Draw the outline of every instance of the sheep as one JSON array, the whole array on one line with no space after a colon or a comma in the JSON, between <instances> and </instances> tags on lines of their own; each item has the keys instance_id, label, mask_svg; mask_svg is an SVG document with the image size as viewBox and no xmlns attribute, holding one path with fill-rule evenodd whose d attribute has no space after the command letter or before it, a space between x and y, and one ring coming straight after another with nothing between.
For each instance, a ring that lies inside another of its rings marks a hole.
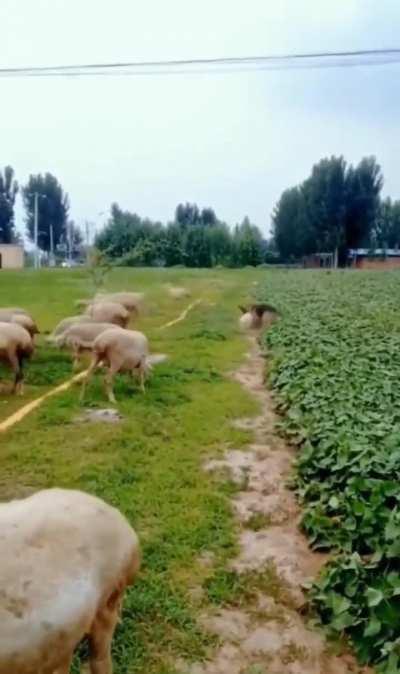
<instances>
[{"instance_id":1,"label":"sheep","mask_svg":"<svg viewBox=\"0 0 400 674\"><path fill-rule=\"evenodd\" d=\"M95 302L87 307L85 314L99 322L108 322L119 326L125 328L129 322L130 316L128 310L119 303L111 302Z\"/></svg>"},{"instance_id":2,"label":"sheep","mask_svg":"<svg viewBox=\"0 0 400 674\"><path fill-rule=\"evenodd\" d=\"M113 380L116 373L121 372L129 372L133 375L135 371L139 376L141 391L145 392L145 379L151 371L153 365L165 360L166 356L162 354L150 355L147 337L141 332L112 327L102 332L95 340L93 344L93 356L91 364L82 383L81 402L84 397L86 386L94 371L101 362L108 368L105 378L106 392L110 403L116 403L113 387Z\"/></svg>"},{"instance_id":3,"label":"sheep","mask_svg":"<svg viewBox=\"0 0 400 674\"><path fill-rule=\"evenodd\" d=\"M69 674L75 648L85 636L89 637L90 649L90 671L94 674L112 674L111 643L120 612L126 588L135 582L140 566L140 551L138 537L121 513L100 499L80 491L53 488L37 492L27 498L0 504L0 527L2 539L2 553L0 561L0 674Z\"/></svg>"},{"instance_id":4,"label":"sheep","mask_svg":"<svg viewBox=\"0 0 400 674\"><path fill-rule=\"evenodd\" d=\"M114 302L120 304L126 308L132 316L133 315L138 314L144 295L143 293L120 291L122 292L108 293L97 293L93 300L78 300L76 303L77 306L89 306L95 303L102 302Z\"/></svg>"},{"instance_id":5,"label":"sheep","mask_svg":"<svg viewBox=\"0 0 400 674\"><path fill-rule=\"evenodd\" d=\"M260 329L269 325L278 318L278 313L276 309L270 305L264 303L260 304L254 304L247 308L239 305L242 315L239 320L240 327L245 330L254 329Z\"/></svg>"},{"instance_id":6,"label":"sheep","mask_svg":"<svg viewBox=\"0 0 400 674\"><path fill-rule=\"evenodd\" d=\"M21 326L27 330L32 337L40 332L35 322L31 316L24 310L16 308L0 308L0 322L15 323Z\"/></svg>"},{"instance_id":7,"label":"sheep","mask_svg":"<svg viewBox=\"0 0 400 674\"><path fill-rule=\"evenodd\" d=\"M12 393L22 393L23 385L23 364L24 360L30 358L34 349L33 341L28 331L23 327L15 323L7 322L0 322L0 360L10 365L14 373L14 380L12 389Z\"/></svg>"},{"instance_id":8,"label":"sheep","mask_svg":"<svg viewBox=\"0 0 400 674\"><path fill-rule=\"evenodd\" d=\"M63 332L52 340L57 347L66 347L72 349L73 359L73 369L76 370L79 365L81 356L86 351L92 351L94 340L105 330L116 326L111 323L93 322L80 322L73 324Z\"/></svg>"},{"instance_id":9,"label":"sheep","mask_svg":"<svg viewBox=\"0 0 400 674\"><path fill-rule=\"evenodd\" d=\"M97 323L97 321L84 314L68 317L60 321L49 336L46 339L47 342L54 343L58 337L62 334L72 326L81 323Z\"/></svg>"},{"instance_id":10,"label":"sheep","mask_svg":"<svg viewBox=\"0 0 400 674\"><path fill-rule=\"evenodd\" d=\"M174 299L178 299L177 300L186 298L191 296L191 294L189 290L183 287L180 287L168 286L167 289L168 294Z\"/></svg>"}]
</instances>

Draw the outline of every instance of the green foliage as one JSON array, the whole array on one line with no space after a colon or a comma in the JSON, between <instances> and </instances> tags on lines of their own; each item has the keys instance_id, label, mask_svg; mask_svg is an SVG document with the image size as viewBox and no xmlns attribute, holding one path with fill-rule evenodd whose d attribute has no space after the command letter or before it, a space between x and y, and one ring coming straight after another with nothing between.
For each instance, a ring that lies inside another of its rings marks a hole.
<instances>
[{"instance_id":1,"label":"green foliage","mask_svg":"<svg viewBox=\"0 0 400 674\"><path fill-rule=\"evenodd\" d=\"M89 253L88 258L87 271L92 283L94 290L96 291L103 287L107 276L111 268L111 263L104 253L96 248L93 248Z\"/></svg>"},{"instance_id":2,"label":"green foliage","mask_svg":"<svg viewBox=\"0 0 400 674\"><path fill-rule=\"evenodd\" d=\"M11 166L6 166L4 172L0 172L0 243L12 243L15 237L14 226L14 211L15 199L19 188L14 176L14 171Z\"/></svg>"},{"instance_id":3,"label":"green foliage","mask_svg":"<svg viewBox=\"0 0 400 674\"><path fill-rule=\"evenodd\" d=\"M22 189L23 200L26 213L27 233L32 242L34 239L34 209L35 193L38 193L38 245L41 250L46 251L50 251L51 243L51 238L50 229L53 228L53 239L55 248L65 240L66 232L66 225L68 217L69 205L68 195L64 192L56 177L49 173L44 174L30 175L28 182Z\"/></svg>"},{"instance_id":4,"label":"green foliage","mask_svg":"<svg viewBox=\"0 0 400 674\"><path fill-rule=\"evenodd\" d=\"M265 297L282 311L282 317L267 334L266 341L273 355L271 381L278 394L279 408L284 414L280 427L300 449L297 464L296 488L304 504L303 526L314 548L335 550L338 554L314 589L313 597L322 619L336 633L346 632L353 642L362 661L379 663L382 672L400 672L397 662L400 639L400 391L400 321L399 314L400 276L396 273L371 274L352 272L331 274L303 272L277 273L269 277Z\"/></svg>"},{"instance_id":5,"label":"green foliage","mask_svg":"<svg viewBox=\"0 0 400 674\"><path fill-rule=\"evenodd\" d=\"M400 201L392 201L389 197L381 202L373 230L371 243L372 247L385 249L388 248L395 248L400 246Z\"/></svg>"},{"instance_id":6,"label":"green foliage","mask_svg":"<svg viewBox=\"0 0 400 674\"><path fill-rule=\"evenodd\" d=\"M111 217L105 229L97 236L96 244L99 249L104 251L112 258L116 259L118 265L129 266L170 266L182 265L195 268L205 268L218 265L231 266L255 266L263 261L263 243L261 234L257 227L251 224L247 218L231 232L226 224L219 221L211 208L205 208L200 211L196 204L179 204L176 210L175 221L165 226L120 209L115 203L111 209Z\"/></svg>"},{"instance_id":7,"label":"green foliage","mask_svg":"<svg viewBox=\"0 0 400 674\"><path fill-rule=\"evenodd\" d=\"M383 182L380 168L373 157L365 158L355 167L347 165L343 157L332 157L324 160L313 166L310 177L299 186L286 190L282 195L273 213L274 239L279 252L284 259L297 258L316 252L336 252L342 265L346 263L347 250L369 242L379 208L379 197Z\"/></svg>"}]
</instances>

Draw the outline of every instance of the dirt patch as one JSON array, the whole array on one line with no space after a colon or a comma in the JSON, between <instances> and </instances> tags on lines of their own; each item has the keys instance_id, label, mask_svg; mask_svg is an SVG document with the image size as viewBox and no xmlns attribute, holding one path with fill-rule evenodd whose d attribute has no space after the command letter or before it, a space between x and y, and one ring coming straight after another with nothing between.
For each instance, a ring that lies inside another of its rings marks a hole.
<instances>
[{"instance_id":1,"label":"dirt patch","mask_svg":"<svg viewBox=\"0 0 400 674\"><path fill-rule=\"evenodd\" d=\"M252 432L255 440L246 450L228 450L223 459L210 461L205 466L206 471L218 471L227 476L240 488L231 502L239 525L239 554L231 563L231 568L241 574L273 568L284 590L278 597L271 586L271 597L266 590L252 606L224 608L200 618L201 626L219 638L220 646L207 662L178 667L185 674L372 674L372 670L359 667L353 657L347 653L339 656L330 654L324 635L308 626L303 616L306 599L302 587L318 574L327 557L311 551L299 528L300 511L294 495L286 485L291 476L294 453L276 434L273 401L263 382L265 362L255 338L251 338L251 349L242 367L232 376L260 402L261 414L255 417L234 420L235 427Z\"/></svg>"}]
</instances>

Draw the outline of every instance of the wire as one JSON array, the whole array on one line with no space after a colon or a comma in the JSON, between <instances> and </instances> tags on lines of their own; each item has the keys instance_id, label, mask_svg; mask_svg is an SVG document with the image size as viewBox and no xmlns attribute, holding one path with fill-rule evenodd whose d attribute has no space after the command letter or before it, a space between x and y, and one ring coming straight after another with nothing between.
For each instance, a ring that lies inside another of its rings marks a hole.
<instances>
[{"instance_id":1,"label":"wire","mask_svg":"<svg viewBox=\"0 0 400 674\"><path fill-rule=\"evenodd\" d=\"M197 59L139 61L96 63L69 65L0 68L0 77L70 77L115 75L120 76L187 74L188 73L202 74L228 72L243 72L278 69L344 67L383 65L400 62L400 48L304 53L239 57L201 58Z\"/></svg>"}]
</instances>

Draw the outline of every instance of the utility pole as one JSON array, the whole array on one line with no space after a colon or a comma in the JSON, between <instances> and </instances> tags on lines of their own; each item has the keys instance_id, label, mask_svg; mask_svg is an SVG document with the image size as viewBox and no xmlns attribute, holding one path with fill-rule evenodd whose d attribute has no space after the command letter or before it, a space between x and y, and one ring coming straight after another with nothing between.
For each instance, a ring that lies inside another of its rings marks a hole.
<instances>
[{"instance_id":1,"label":"utility pole","mask_svg":"<svg viewBox=\"0 0 400 674\"><path fill-rule=\"evenodd\" d=\"M54 225L50 224L50 266L54 266L54 245L53 230L53 226Z\"/></svg>"},{"instance_id":2,"label":"utility pole","mask_svg":"<svg viewBox=\"0 0 400 674\"><path fill-rule=\"evenodd\" d=\"M89 262L89 252L90 240L90 236L89 223L87 219L85 222L86 242L86 259L87 265Z\"/></svg>"},{"instance_id":3,"label":"utility pole","mask_svg":"<svg viewBox=\"0 0 400 674\"><path fill-rule=\"evenodd\" d=\"M35 247L34 256L34 265L35 269L38 269L39 265L38 237L38 203L39 195L36 191L34 194L34 243Z\"/></svg>"},{"instance_id":4,"label":"utility pole","mask_svg":"<svg viewBox=\"0 0 400 674\"><path fill-rule=\"evenodd\" d=\"M68 253L69 267L73 266L72 265L72 222L70 219L68 222Z\"/></svg>"}]
</instances>

